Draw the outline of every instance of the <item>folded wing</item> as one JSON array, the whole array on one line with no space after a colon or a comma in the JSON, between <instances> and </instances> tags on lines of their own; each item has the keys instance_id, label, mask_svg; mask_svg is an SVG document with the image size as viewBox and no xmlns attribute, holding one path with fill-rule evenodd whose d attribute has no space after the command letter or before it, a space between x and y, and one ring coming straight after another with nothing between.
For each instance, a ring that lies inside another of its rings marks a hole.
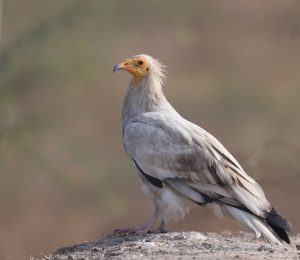
<instances>
[{"instance_id":1,"label":"folded wing","mask_svg":"<svg viewBox=\"0 0 300 260\"><path fill-rule=\"evenodd\" d=\"M127 124L124 129L124 144L127 151L139 169L141 171L148 176L170 184L184 195L194 201L200 204L217 201L247 210L258 216L263 217L272 209L264 194L260 186L250 177L246 174L238 163L233 157L214 137L210 135L201 128L181 118L174 117L170 114L166 113L161 113L149 112L139 116Z\"/></svg>"}]
</instances>

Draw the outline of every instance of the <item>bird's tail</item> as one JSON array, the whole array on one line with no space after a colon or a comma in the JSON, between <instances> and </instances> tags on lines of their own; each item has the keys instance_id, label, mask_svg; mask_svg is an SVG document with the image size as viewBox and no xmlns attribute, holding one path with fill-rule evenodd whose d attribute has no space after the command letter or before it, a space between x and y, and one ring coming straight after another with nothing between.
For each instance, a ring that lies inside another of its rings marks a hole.
<instances>
[{"instance_id":1,"label":"bird's tail","mask_svg":"<svg viewBox=\"0 0 300 260\"><path fill-rule=\"evenodd\" d=\"M255 232L257 238L263 236L265 240L270 243L277 244L283 244L283 242L290 244L290 241L286 231L291 231L291 227L290 223L277 214L274 208L269 212L265 219L261 218L257 216L252 213L227 205L222 205L227 211L234 219L245 227Z\"/></svg>"}]
</instances>

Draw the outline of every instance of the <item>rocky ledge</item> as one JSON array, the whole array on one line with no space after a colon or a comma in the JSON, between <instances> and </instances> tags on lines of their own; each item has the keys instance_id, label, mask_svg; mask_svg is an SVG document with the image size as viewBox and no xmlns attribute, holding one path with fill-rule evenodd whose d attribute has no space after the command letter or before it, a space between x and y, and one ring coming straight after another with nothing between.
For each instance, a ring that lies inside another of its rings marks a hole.
<instances>
[{"instance_id":1,"label":"rocky ledge","mask_svg":"<svg viewBox=\"0 0 300 260\"><path fill-rule=\"evenodd\" d=\"M97 241L84 243L76 245L64 247L58 250L54 253L48 256L44 255L41 259L55 259L59 260L86 259L177 259L270 259L296 259L300 258L300 234L291 237L291 245L283 245L281 246L271 245L260 240L255 240L253 235L244 232L220 234L212 233L184 232L172 232L160 234L151 233L145 234L115 232L112 234L108 235Z\"/></svg>"}]
</instances>

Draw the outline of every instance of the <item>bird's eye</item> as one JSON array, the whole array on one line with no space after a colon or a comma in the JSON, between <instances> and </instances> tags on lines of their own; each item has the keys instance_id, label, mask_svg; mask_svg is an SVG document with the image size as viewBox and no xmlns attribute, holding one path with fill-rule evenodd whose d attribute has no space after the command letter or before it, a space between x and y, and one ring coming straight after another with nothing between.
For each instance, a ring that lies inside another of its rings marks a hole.
<instances>
[{"instance_id":1,"label":"bird's eye","mask_svg":"<svg viewBox=\"0 0 300 260\"><path fill-rule=\"evenodd\" d=\"M139 61L138 64L141 65L145 62L142 61Z\"/></svg>"}]
</instances>

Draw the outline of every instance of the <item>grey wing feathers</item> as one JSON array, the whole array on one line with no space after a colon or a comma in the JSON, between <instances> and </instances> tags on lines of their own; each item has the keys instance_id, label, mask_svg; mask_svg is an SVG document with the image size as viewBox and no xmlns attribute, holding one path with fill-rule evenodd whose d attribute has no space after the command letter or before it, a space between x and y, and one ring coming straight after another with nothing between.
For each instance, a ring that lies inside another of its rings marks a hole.
<instances>
[{"instance_id":1,"label":"grey wing feathers","mask_svg":"<svg viewBox=\"0 0 300 260\"><path fill-rule=\"evenodd\" d=\"M251 177L246 174L238 163L228 151L212 136L199 127L189 122L178 116L173 116L173 114L149 112L141 115L128 123L124 128L124 144L127 151L132 158L143 172L170 185L180 192L184 195L197 203L202 204L217 201L233 206L244 208L258 216L264 217L271 208L261 188Z\"/></svg>"}]
</instances>

